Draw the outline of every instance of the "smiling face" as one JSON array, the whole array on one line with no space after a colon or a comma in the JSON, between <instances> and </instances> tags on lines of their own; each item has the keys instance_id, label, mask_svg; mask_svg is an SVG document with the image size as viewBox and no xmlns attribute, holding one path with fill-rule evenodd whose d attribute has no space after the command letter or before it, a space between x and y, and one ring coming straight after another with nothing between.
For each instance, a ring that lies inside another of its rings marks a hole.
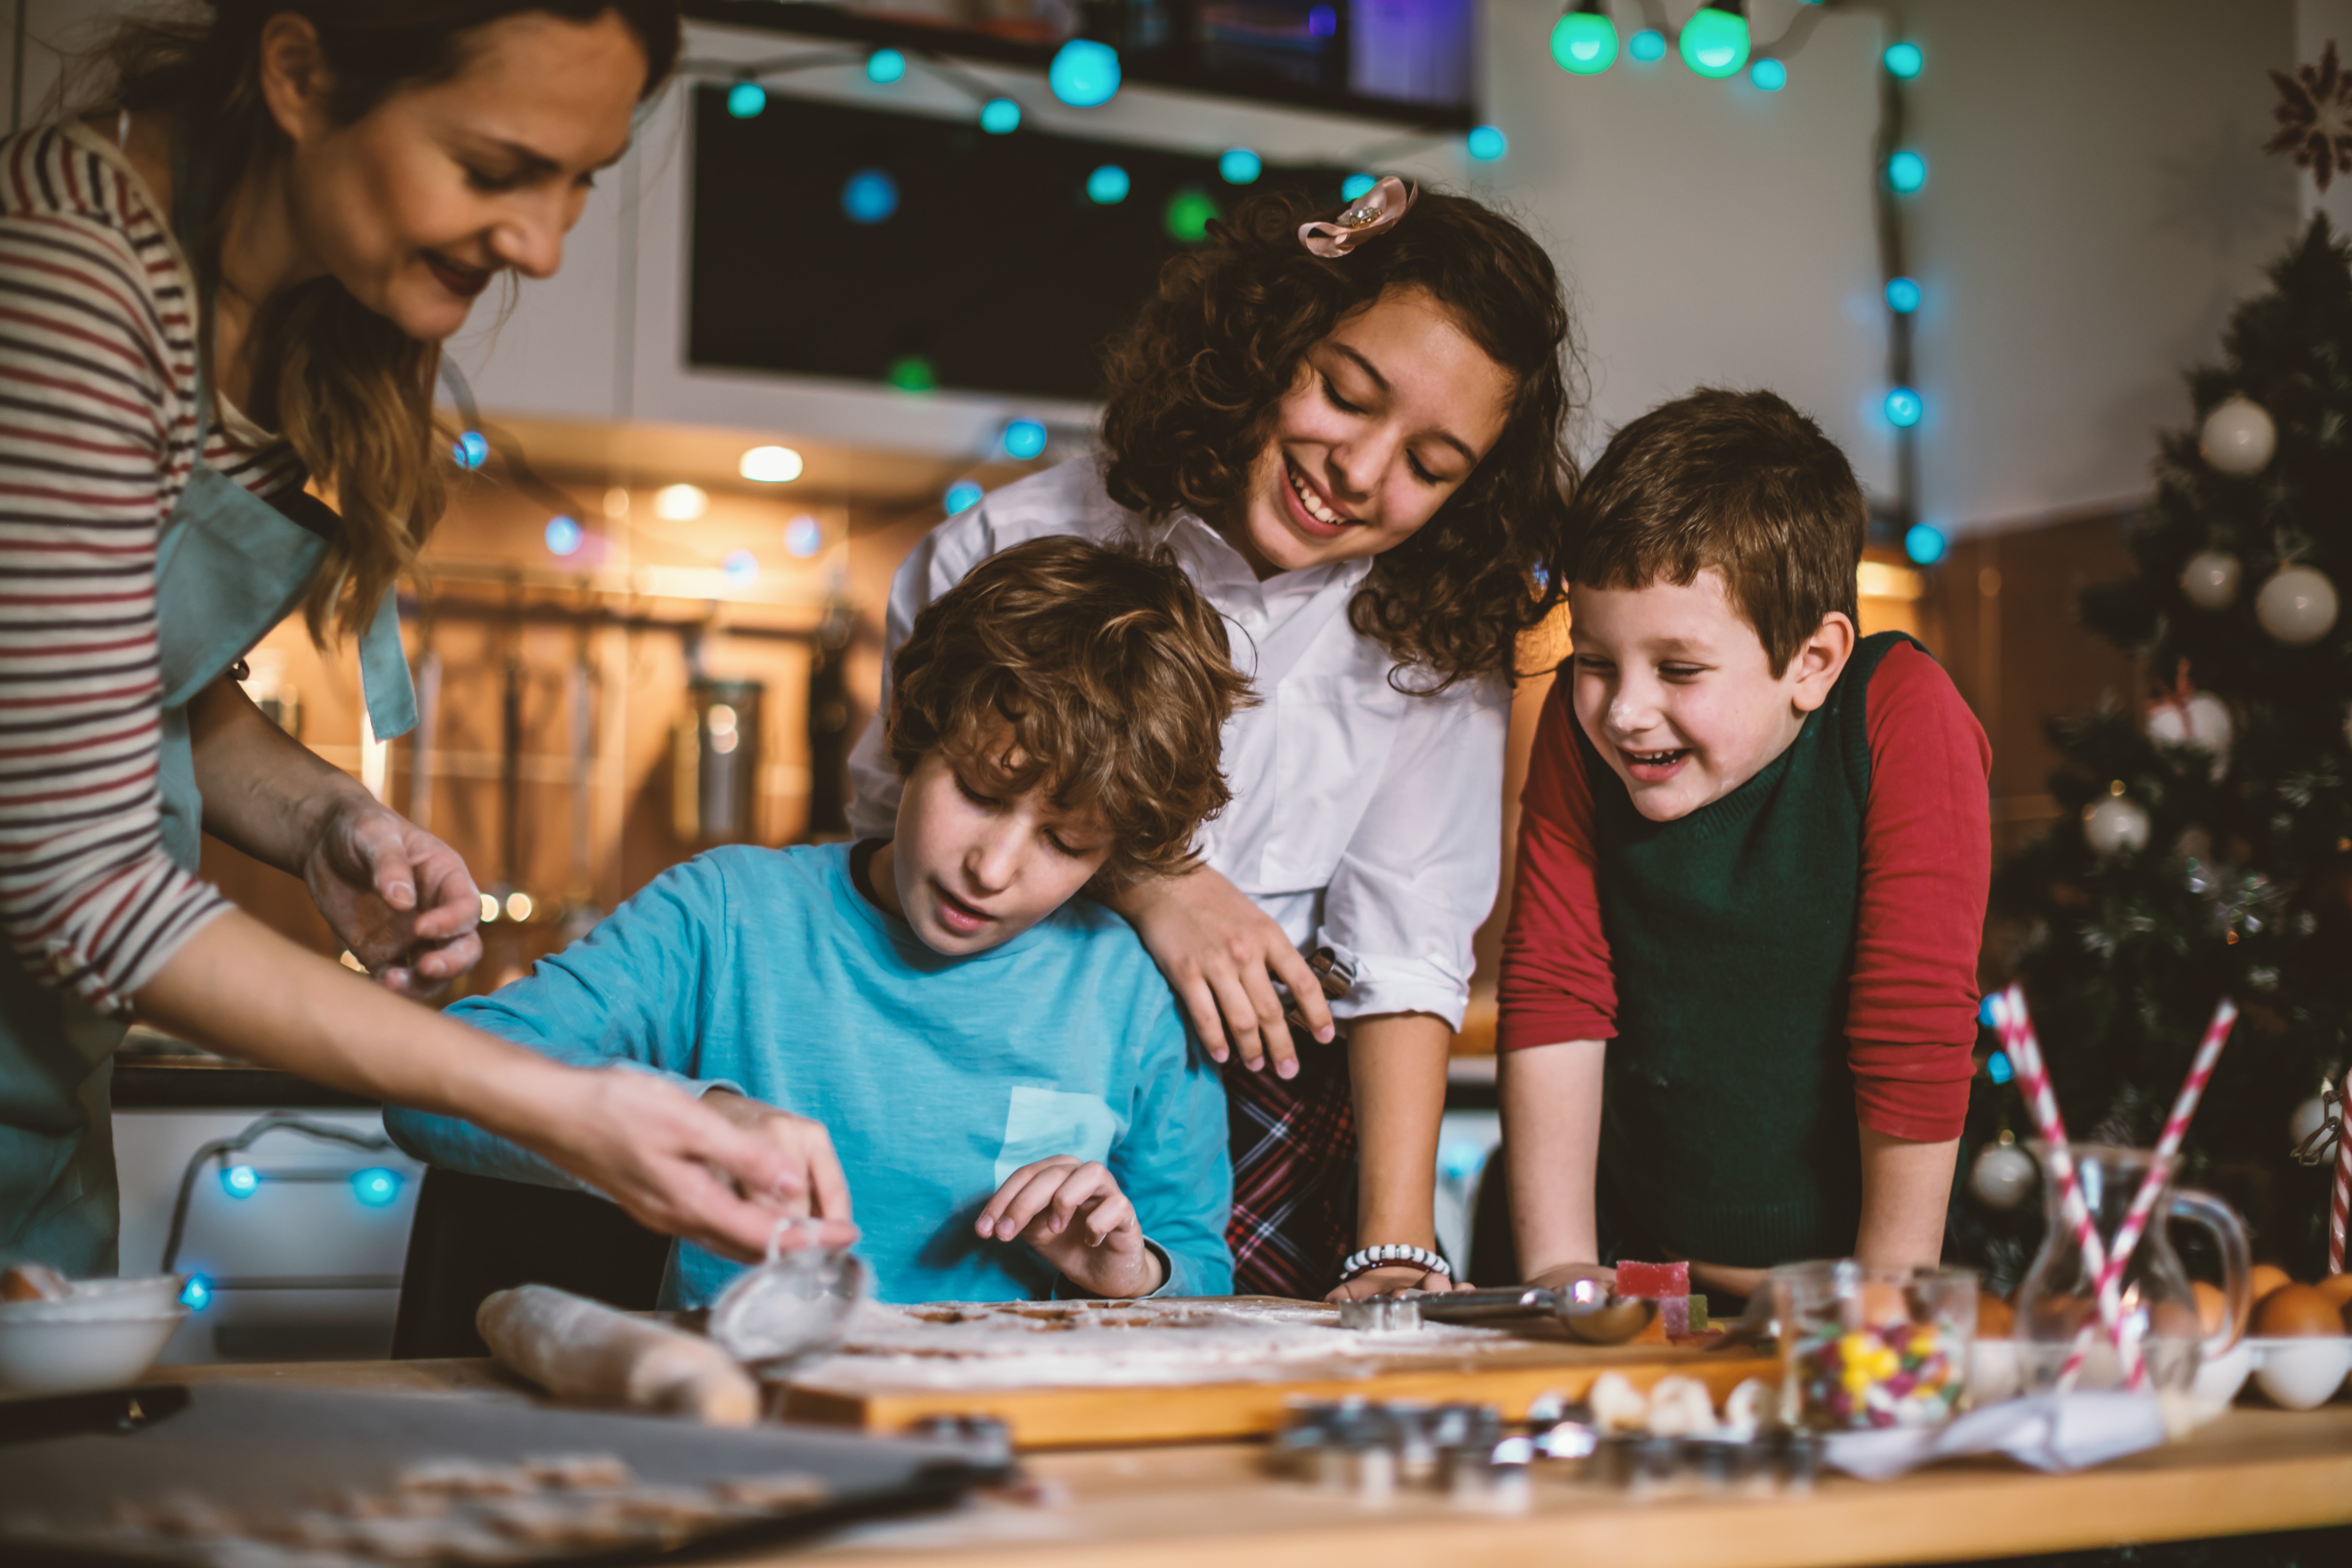
<instances>
[{"instance_id":1,"label":"smiling face","mask_svg":"<svg viewBox=\"0 0 2352 1568\"><path fill-rule=\"evenodd\" d=\"M1276 406L1274 433L1251 469L1245 494L1221 529L1260 576L1380 553L1412 537L1467 479L1504 431L1513 390L1511 378L1428 292L1416 289L1389 293L1349 316L1306 356L1297 381Z\"/></svg>"},{"instance_id":2,"label":"smiling face","mask_svg":"<svg viewBox=\"0 0 2352 1568\"><path fill-rule=\"evenodd\" d=\"M505 268L538 279L557 271L564 236L579 216L595 173L625 153L647 68L646 51L616 13L583 24L536 12L503 17L467 35L464 66L447 80L401 89L348 124L337 124L328 110L332 83L308 23L289 14L273 19L263 35L263 87L273 117L292 142L284 174L297 237L314 266L336 278L354 298L420 341L440 341L462 327L475 298Z\"/></svg>"},{"instance_id":3,"label":"smiling face","mask_svg":"<svg viewBox=\"0 0 2352 1568\"><path fill-rule=\"evenodd\" d=\"M1639 589L1600 589L1579 584L1570 590L1572 708L1589 740L1625 784L1637 810L1653 822L1677 819L1732 793L1757 774L1795 740L1808 714L1825 701L1853 647L1854 626L1843 613L1832 612L1777 677L1759 634L1731 601L1722 571L1706 567L1687 585L1659 582Z\"/></svg>"},{"instance_id":4,"label":"smiling face","mask_svg":"<svg viewBox=\"0 0 2352 1568\"><path fill-rule=\"evenodd\" d=\"M937 747L925 753L905 783L894 840L875 855L871 873L877 900L887 911L906 921L926 945L945 956L965 956L987 951L1023 933L1075 896L1106 865L1113 847L1109 832L1093 814L1060 809L1042 787L1016 794L995 787L985 757L954 762Z\"/></svg>"}]
</instances>

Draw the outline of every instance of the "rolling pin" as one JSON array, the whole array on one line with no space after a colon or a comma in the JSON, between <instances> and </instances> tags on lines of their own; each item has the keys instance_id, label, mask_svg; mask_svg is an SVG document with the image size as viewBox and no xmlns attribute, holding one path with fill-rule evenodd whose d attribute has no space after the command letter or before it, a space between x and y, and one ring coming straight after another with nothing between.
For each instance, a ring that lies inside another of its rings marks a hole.
<instances>
[{"instance_id":1,"label":"rolling pin","mask_svg":"<svg viewBox=\"0 0 2352 1568\"><path fill-rule=\"evenodd\" d=\"M528 1285L490 1294L477 1311L477 1327L499 1363L562 1399L594 1405L688 1415L707 1425L745 1428L756 1423L761 1404L756 1384L740 1365L710 1341L544 1285Z\"/></svg>"}]
</instances>

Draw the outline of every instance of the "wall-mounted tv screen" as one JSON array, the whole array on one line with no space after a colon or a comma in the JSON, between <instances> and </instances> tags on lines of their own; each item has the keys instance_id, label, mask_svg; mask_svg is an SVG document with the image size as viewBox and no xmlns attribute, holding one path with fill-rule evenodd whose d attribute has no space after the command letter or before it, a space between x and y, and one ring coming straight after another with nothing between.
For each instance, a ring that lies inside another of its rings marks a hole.
<instances>
[{"instance_id":1,"label":"wall-mounted tv screen","mask_svg":"<svg viewBox=\"0 0 2352 1568\"><path fill-rule=\"evenodd\" d=\"M882 112L772 94L756 117L730 115L725 86L703 86L695 98L688 358L700 366L813 374L895 384L1084 400L1099 395L1101 349L1147 300L1164 260L1204 238L1207 224L1255 192L1290 189L1336 205L1352 170L1265 163L1250 184L1231 184L1216 158L1028 132L994 137L966 122Z\"/></svg>"},{"instance_id":2,"label":"wall-mounted tv screen","mask_svg":"<svg viewBox=\"0 0 2352 1568\"><path fill-rule=\"evenodd\" d=\"M1125 79L1440 127L1467 127L1475 120L1475 0L688 0L688 15L704 19L1044 68L1062 44L1077 36L1108 43L1118 49Z\"/></svg>"}]
</instances>

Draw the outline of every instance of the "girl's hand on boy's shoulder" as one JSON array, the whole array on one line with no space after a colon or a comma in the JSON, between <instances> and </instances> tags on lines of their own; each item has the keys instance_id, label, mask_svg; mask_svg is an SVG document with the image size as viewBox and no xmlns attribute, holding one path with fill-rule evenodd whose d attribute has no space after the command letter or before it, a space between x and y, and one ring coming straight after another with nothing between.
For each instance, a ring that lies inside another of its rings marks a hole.
<instances>
[{"instance_id":1,"label":"girl's hand on boy's shoulder","mask_svg":"<svg viewBox=\"0 0 2352 1568\"><path fill-rule=\"evenodd\" d=\"M1110 904L1132 924L1183 1006L1191 1025L1215 1060L1221 1063L1236 1048L1249 1070L1271 1069L1286 1079L1298 1072L1296 1049L1274 981L1287 986L1313 1036L1328 1044L1335 1030L1318 979L1279 925L1220 873L1202 866L1177 876L1145 879L1111 895Z\"/></svg>"},{"instance_id":2,"label":"girl's hand on boy's shoulder","mask_svg":"<svg viewBox=\"0 0 2352 1568\"><path fill-rule=\"evenodd\" d=\"M1455 1281L1446 1275L1407 1265L1370 1270L1343 1283L1328 1293L1324 1300L1333 1302L1373 1297L1407 1289L1433 1293L1475 1289L1468 1281Z\"/></svg>"},{"instance_id":3,"label":"girl's hand on boy's shoulder","mask_svg":"<svg viewBox=\"0 0 2352 1568\"><path fill-rule=\"evenodd\" d=\"M1024 1165L1007 1178L976 1217L975 1231L982 1237L1001 1242L1024 1241L1074 1284L1097 1296L1124 1299L1148 1296L1165 1281L1164 1268L1145 1242L1134 1208L1105 1165L1063 1154Z\"/></svg>"},{"instance_id":4,"label":"girl's hand on boy's shoulder","mask_svg":"<svg viewBox=\"0 0 2352 1568\"><path fill-rule=\"evenodd\" d=\"M701 1101L734 1124L783 1152L803 1192L783 1197L779 1215L809 1215L846 1224L852 1217L851 1199L844 1170L823 1123L720 1088L705 1092ZM836 1241L823 1230L814 1238L824 1245L846 1245L856 1238L853 1226L845 1238Z\"/></svg>"}]
</instances>

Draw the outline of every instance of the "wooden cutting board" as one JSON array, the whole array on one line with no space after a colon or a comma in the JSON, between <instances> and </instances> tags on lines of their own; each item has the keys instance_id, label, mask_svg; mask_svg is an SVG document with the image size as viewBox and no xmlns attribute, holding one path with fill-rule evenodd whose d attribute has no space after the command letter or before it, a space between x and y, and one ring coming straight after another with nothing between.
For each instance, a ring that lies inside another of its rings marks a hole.
<instances>
[{"instance_id":1,"label":"wooden cutting board","mask_svg":"<svg viewBox=\"0 0 2352 1568\"><path fill-rule=\"evenodd\" d=\"M1639 1343L1603 1347L1579 1343L1547 1327L1507 1332L1430 1327L1418 1332L1357 1336L1339 1329L1336 1309L1265 1297L1160 1301L954 1304L886 1309L854 1326L845 1352L801 1370L778 1390L777 1413L787 1418L895 1433L936 1415L990 1415L1006 1423L1020 1448L1220 1440L1262 1436L1279 1428L1291 1400L1355 1396L1383 1400L1471 1401L1496 1405L1516 1420L1543 1394L1580 1400L1603 1373L1615 1371L1643 1389L1671 1373L1699 1378L1718 1403L1743 1380L1778 1381L1778 1363L1749 1351Z\"/></svg>"}]
</instances>

